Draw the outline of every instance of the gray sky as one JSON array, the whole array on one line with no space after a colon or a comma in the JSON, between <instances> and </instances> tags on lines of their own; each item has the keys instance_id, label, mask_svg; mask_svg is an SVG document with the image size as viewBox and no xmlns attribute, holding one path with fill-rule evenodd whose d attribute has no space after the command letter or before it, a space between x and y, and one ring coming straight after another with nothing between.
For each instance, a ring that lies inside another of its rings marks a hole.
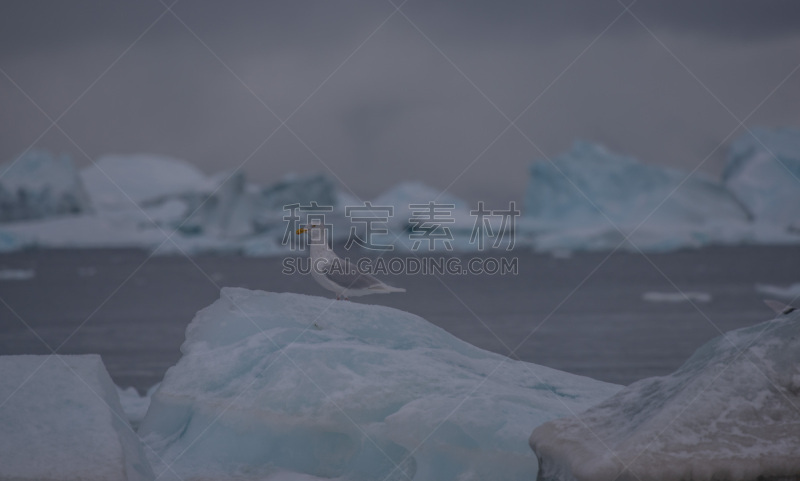
<instances>
[{"instance_id":1,"label":"gray sky","mask_svg":"<svg viewBox=\"0 0 800 481\"><path fill-rule=\"evenodd\" d=\"M0 160L6 161L32 146L70 153L80 166L105 153L160 152L193 162L208 173L242 167L252 181L267 184L290 172L325 172L367 199L400 181L418 179L468 199L500 203L523 197L530 162L565 151L575 138L595 141L648 163L700 169L715 176L721 170L727 141L742 133L741 120L748 126L800 125L800 2L732 0L639 0L627 11L618 1L406 1L398 12L390 1L213 2L181 0L169 12L161 2L21 1L0 3Z\"/></svg>"}]
</instances>

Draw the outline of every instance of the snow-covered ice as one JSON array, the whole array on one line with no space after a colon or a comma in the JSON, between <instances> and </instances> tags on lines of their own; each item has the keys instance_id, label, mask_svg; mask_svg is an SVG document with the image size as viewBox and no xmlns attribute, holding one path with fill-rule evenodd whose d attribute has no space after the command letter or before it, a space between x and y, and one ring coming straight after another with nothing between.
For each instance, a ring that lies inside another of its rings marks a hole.
<instances>
[{"instance_id":1,"label":"snow-covered ice","mask_svg":"<svg viewBox=\"0 0 800 481\"><path fill-rule=\"evenodd\" d=\"M69 157L65 156L55 157L45 151L31 150L10 162L0 165L0 222L7 222L92 212L92 205L77 170Z\"/></svg>"},{"instance_id":2,"label":"snow-covered ice","mask_svg":"<svg viewBox=\"0 0 800 481\"><path fill-rule=\"evenodd\" d=\"M98 355L62 356L0 356L0 424L2 431L0 438L0 479L27 480L93 480L102 481L125 480L152 480L154 476L138 438L126 421L114 385Z\"/></svg>"},{"instance_id":3,"label":"snow-covered ice","mask_svg":"<svg viewBox=\"0 0 800 481\"><path fill-rule=\"evenodd\" d=\"M765 222L787 226L800 226L800 130L791 128L775 129L755 128L733 142L729 151L727 164L723 174L724 185L744 204L758 222Z\"/></svg>"},{"instance_id":4,"label":"snow-covered ice","mask_svg":"<svg viewBox=\"0 0 800 481\"><path fill-rule=\"evenodd\" d=\"M670 303L691 302L697 302L706 303L711 301L712 297L710 293L702 292L664 292L650 291L642 294L642 300L650 302L666 302Z\"/></svg>"},{"instance_id":5,"label":"snow-covered ice","mask_svg":"<svg viewBox=\"0 0 800 481\"><path fill-rule=\"evenodd\" d=\"M794 283L787 286L780 286L765 284L756 284L755 289L758 292L767 296L772 296L782 300L792 301L800 299L800 283Z\"/></svg>"},{"instance_id":6,"label":"snow-covered ice","mask_svg":"<svg viewBox=\"0 0 800 481\"><path fill-rule=\"evenodd\" d=\"M403 479L444 481L479 479L532 480L538 466L526 443L531 429L544 421L583 410L618 391L621 387L500 356L469 345L415 315L389 308L294 294L280 294L225 287L218 301L198 313L188 328L180 361L167 371L138 432L161 459L151 458L156 473L163 473L162 479L172 479L173 472L164 472L165 462L184 480L239 476L243 479L313 479L317 477L341 480Z\"/></svg>"},{"instance_id":7,"label":"snow-covered ice","mask_svg":"<svg viewBox=\"0 0 800 481\"><path fill-rule=\"evenodd\" d=\"M800 472L800 324L800 310L773 320L726 333L703 346L680 368L672 374L638 381L596 406L578 415L546 423L534 429L529 442L542 464L538 479L552 481L656 480L665 481L708 481L718 479L741 481L760 479L796 479Z\"/></svg>"}]
</instances>

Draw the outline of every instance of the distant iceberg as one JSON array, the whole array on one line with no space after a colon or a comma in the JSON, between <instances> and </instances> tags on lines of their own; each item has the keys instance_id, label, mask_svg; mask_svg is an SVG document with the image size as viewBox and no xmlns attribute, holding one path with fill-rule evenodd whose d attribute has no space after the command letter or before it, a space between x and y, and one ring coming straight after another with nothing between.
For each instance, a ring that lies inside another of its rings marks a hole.
<instances>
[{"instance_id":1,"label":"distant iceberg","mask_svg":"<svg viewBox=\"0 0 800 481\"><path fill-rule=\"evenodd\" d=\"M146 154L104 156L78 173L67 158L57 159L43 152L28 153L0 176L0 253L31 247L143 247L163 254L210 252L233 253L256 256L284 255L296 246L286 238L294 229L286 220L295 213L285 208L290 205L326 207L325 222L334 226L331 237L334 242L348 244L355 236L365 242L367 228L374 228L368 243L379 248L391 245L398 255L458 254L488 250L524 248L557 253L577 251L621 249L648 252L731 244L800 244L800 131L756 129L733 143L721 182L702 174L643 164L588 142L576 142L569 152L531 165L531 178L520 217L507 224L501 210L493 212L418 181L400 182L367 204L340 190L325 174L289 175L269 186L254 185L242 170L206 175L189 162L165 156ZM378 218L378 222L367 226L366 218ZM487 232L494 237L485 245Z\"/></svg>"},{"instance_id":2,"label":"distant iceberg","mask_svg":"<svg viewBox=\"0 0 800 481\"><path fill-rule=\"evenodd\" d=\"M760 212L749 209L745 200L741 199L722 184L702 174L642 164L631 158L612 153L599 145L586 142L576 142L571 151L549 160L538 161L531 166L531 181L525 197L525 216L520 223L520 230L537 250L550 251L559 249L580 250L607 250L617 248L638 251L663 251L717 244L763 243L800 243L800 236L775 223L753 221L759 219ZM800 192L796 184L794 194L788 187L770 196L788 203L785 209L798 213L800 202L792 204L793 196Z\"/></svg>"},{"instance_id":3,"label":"distant iceberg","mask_svg":"<svg viewBox=\"0 0 800 481\"><path fill-rule=\"evenodd\" d=\"M306 204L312 200L333 205L337 198L333 184L323 175L289 176L270 186L262 187L248 183L244 171L226 172L208 176L189 163L172 157L146 154L104 156L79 172L66 159L56 160L43 152L16 164L0 187L0 209L5 209L9 221L0 226L0 252L17 250L26 247L142 247L163 254L209 252L236 253L259 256L286 253L280 242L284 227L284 205L295 203ZM80 208L55 208L53 192L63 192L60 205L73 205L63 199L83 199ZM5 195L20 184L26 187L25 194ZM68 219L55 214L62 212L75 214ZM74 186L71 191L65 185Z\"/></svg>"},{"instance_id":4,"label":"distant iceberg","mask_svg":"<svg viewBox=\"0 0 800 481\"><path fill-rule=\"evenodd\" d=\"M439 253L473 251L478 249L477 244L470 241L472 230L475 224L475 219L472 215L468 203L459 197L432 187L418 181L405 181L397 184L373 200L370 204L376 207L388 206L393 208L393 215L386 224L390 232L384 236L375 236L378 242L384 244L393 244L396 250L402 252L417 252L424 255L432 251ZM428 236L419 234L433 234Z\"/></svg>"},{"instance_id":5,"label":"distant iceberg","mask_svg":"<svg viewBox=\"0 0 800 481\"><path fill-rule=\"evenodd\" d=\"M44 151L33 150L25 153L13 161L0 166L0 223L88 213L92 212L92 203L73 163L68 156L55 157Z\"/></svg>"},{"instance_id":6,"label":"distant iceberg","mask_svg":"<svg viewBox=\"0 0 800 481\"><path fill-rule=\"evenodd\" d=\"M150 458L159 479L228 479L235 475L248 479L330 479L345 480L404 479L439 481L475 479L532 480L538 467L525 442L531 429L544 421L583 410L617 392L621 387L496 355L468 344L412 314L380 306L358 304L296 294L280 294L225 287L218 302L199 312L188 328L180 361L167 371L138 432L153 454Z\"/></svg>"},{"instance_id":7,"label":"distant iceberg","mask_svg":"<svg viewBox=\"0 0 800 481\"><path fill-rule=\"evenodd\" d=\"M800 310L789 315L724 334L703 346L680 368L670 375L645 379L632 384L598 405L578 415L545 423L533 431L529 442L541 463L538 479L552 481L652 481L709 481L722 479L733 481L796 479L800 471L800 339Z\"/></svg>"},{"instance_id":8,"label":"distant iceberg","mask_svg":"<svg viewBox=\"0 0 800 481\"><path fill-rule=\"evenodd\" d=\"M793 227L800 230L800 130L791 128L775 129L755 128L732 143L723 175L724 184L747 208L758 222L770 223Z\"/></svg>"},{"instance_id":9,"label":"distant iceberg","mask_svg":"<svg viewBox=\"0 0 800 481\"><path fill-rule=\"evenodd\" d=\"M685 223L702 225L713 219L744 222L749 216L723 186L702 174L691 174L672 169L643 164L630 157L615 154L596 144L580 141L575 143L569 152L548 160L537 161L531 167L531 180L525 200L526 215L550 224L591 224L604 223L628 228L644 224L668 224Z\"/></svg>"},{"instance_id":10,"label":"distant iceberg","mask_svg":"<svg viewBox=\"0 0 800 481\"><path fill-rule=\"evenodd\" d=\"M142 206L159 202L168 197L175 198L190 193L208 191L213 188L212 182L204 173L188 162L167 156L148 154L131 154L127 155L107 155L99 158L79 173L86 186L94 205L103 210L111 209L116 210L130 206Z\"/></svg>"}]
</instances>

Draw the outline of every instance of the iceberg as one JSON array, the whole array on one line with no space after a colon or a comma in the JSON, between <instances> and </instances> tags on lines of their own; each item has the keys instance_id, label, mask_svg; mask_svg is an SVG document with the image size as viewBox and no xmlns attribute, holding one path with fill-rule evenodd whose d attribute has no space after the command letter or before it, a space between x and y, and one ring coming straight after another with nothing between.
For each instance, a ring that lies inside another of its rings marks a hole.
<instances>
[{"instance_id":1,"label":"iceberg","mask_svg":"<svg viewBox=\"0 0 800 481\"><path fill-rule=\"evenodd\" d=\"M330 479L345 480L404 479L445 481L482 479L531 480L538 466L526 442L531 429L542 422L588 408L618 391L621 387L507 358L469 345L417 316L390 308L287 293L270 293L239 288L224 288L218 301L198 313L188 327L180 361L168 370L138 431L152 453L151 462L160 479Z\"/></svg>"},{"instance_id":2,"label":"iceberg","mask_svg":"<svg viewBox=\"0 0 800 481\"><path fill-rule=\"evenodd\" d=\"M371 204L375 206L392 206L394 210L394 216L390 221L392 226L398 230L404 230L409 224L409 220L412 216L413 211L419 209L411 209L409 205L421 205L433 202L438 205L453 205L441 211L450 213L449 217L455 219L456 226L460 226L465 220L471 230L470 209L465 201L451 194L436 189L418 181L408 181L399 183L379 196Z\"/></svg>"},{"instance_id":3,"label":"iceberg","mask_svg":"<svg viewBox=\"0 0 800 481\"><path fill-rule=\"evenodd\" d=\"M329 178L322 174L301 175L290 174L274 184L260 189L259 194L265 207L270 210L283 214L284 206L293 204L308 205L312 202L316 202L320 206L337 206L339 201L335 186Z\"/></svg>"},{"instance_id":4,"label":"iceberg","mask_svg":"<svg viewBox=\"0 0 800 481\"><path fill-rule=\"evenodd\" d=\"M243 171L238 171L230 174L222 172L216 176L214 188L207 192L199 191L188 197L188 218L181 220L177 226L183 233L194 235L200 234L213 238L230 238L245 237L254 233L254 220L259 211L252 197L249 193L245 175Z\"/></svg>"},{"instance_id":5,"label":"iceberg","mask_svg":"<svg viewBox=\"0 0 800 481\"><path fill-rule=\"evenodd\" d=\"M91 202L76 169L68 156L55 157L44 151L31 150L11 162L0 166L0 222L8 222L43 218L92 212Z\"/></svg>"},{"instance_id":6,"label":"iceberg","mask_svg":"<svg viewBox=\"0 0 800 481\"><path fill-rule=\"evenodd\" d=\"M205 174L190 163L167 156L148 154L133 154L129 155L107 155L99 158L90 166L83 169L80 174L94 205L103 210L118 210L134 205L147 205L168 197L177 197L183 194L209 190L213 186Z\"/></svg>"},{"instance_id":7,"label":"iceberg","mask_svg":"<svg viewBox=\"0 0 800 481\"><path fill-rule=\"evenodd\" d=\"M732 143L723 175L723 183L747 208L757 221L777 224L796 228L800 228L800 130L789 128L777 129L755 128Z\"/></svg>"},{"instance_id":8,"label":"iceberg","mask_svg":"<svg viewBox=\"0 0 800 481\"><path fill-rule=\"evenodd\" d=\"M670 375L640 380L579 415L556 420L540 425L531 433L530 444L540 461L539 481L597 481L610 480L708 481L722 479L733 481L796 479L800 476L800 319L800 310L786 316L727 333L702 346L681 368Z\"/></svg>"},{"instance_id":9,"label":"iceberg","mask_svg":"<svg viewBox=\"0 0 800 481\"><path fill-rule=\"evenodd\" d=\"M0 424L3 428L0 444L0 479L27 480L145 481L154 479L154 475L137 436L125 420L115 387L98 355L43 356L23 355L19 356L0 356Z\"/></svg>"},{"instance_id":10,"label":"iceberg","mask_svg":"<svg viewBox=\"0 0 800 481\"><path fill-rule=\"evenodd\" d=\"M601 250L614 248L630 236L625 247L646 250L668 250L680 247L695 247L709 243L740 239L749 221L749 214L721 184L701 174L690 175L677 170L642 164L632 158L615 154L596 144L580 141L573 145L572 150L549 161L537 161L531 167L531 181L525 197L525 221L521 223L523 229L534 232L533 244L540 250L567 249Z\"/></svg>"},{"instance_id":11,"label":"iceberg","mask_svg":"<svg viewBox=\"0 0 800 481\"><path fill-rule=\"evenodd\" d=\"M390 232L385 235L376 235L377 243L394 245L396 250L403 252L415 251L426 255L432 251L441 252L446 251L464 252L480 250L478 244L471 239L472 230L475 225L475 219L467 202L447 192L443 192L418 181L406 181L396 185L373 200L371 204L376 207L393 207L393 215L386 224ZM434 241L416 235L427 231L440 238ZM487 221L492 221L492 228L496 230L500 227L496 219L487 217Z\"/></svg>"}]
</instances>

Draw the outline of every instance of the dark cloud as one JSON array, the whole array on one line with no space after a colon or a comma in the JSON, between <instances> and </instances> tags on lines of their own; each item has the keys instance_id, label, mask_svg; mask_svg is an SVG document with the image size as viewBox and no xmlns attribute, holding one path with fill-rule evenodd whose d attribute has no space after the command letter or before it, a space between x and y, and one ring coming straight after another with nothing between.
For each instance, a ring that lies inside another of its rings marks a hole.
<instances>
[{"instance_id":1,"label":"dark cloud","mask_svg":"<svg viewBox=\"0 0 800 481\"><path fill-rule=\"evenodd\" d=\"M177 2L171 15L160 2L3 2L0 18L0 69L0 92L5 104L0 116L0 158L8 159L32 145L71 153L81 163L110 152L158 152L191 160L208 172L243 167L254 180L266 183L289 171L329 173L368 198L400 180L419 179L469 198L510 199L522 196L529 161L564 151L576 137L597 141L646 161L691 169L707 158L702 170L719 170L723 151L714 149L749 115L746 124L800 124L798 76L788 77L800 62L800 8L795 2L707 1L636 1L631 16L618 1L541 2L408 1L397 14L391 2ZM54 128L39 138L50 123L19 87L50 117L57 118L66 135Z\"/></svg>"}]
</instances>

